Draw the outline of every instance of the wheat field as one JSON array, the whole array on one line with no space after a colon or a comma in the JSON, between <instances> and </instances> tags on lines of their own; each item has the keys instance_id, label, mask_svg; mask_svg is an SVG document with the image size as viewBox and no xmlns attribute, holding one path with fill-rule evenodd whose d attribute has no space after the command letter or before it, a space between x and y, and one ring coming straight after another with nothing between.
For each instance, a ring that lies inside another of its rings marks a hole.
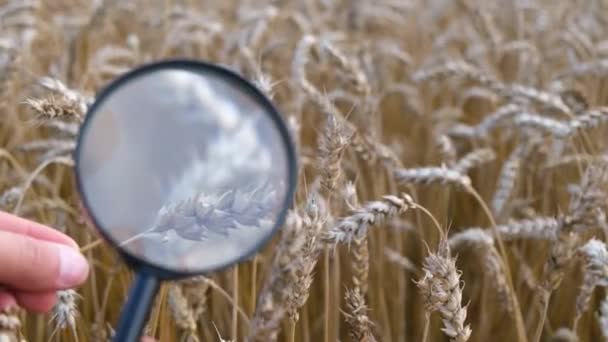
<instances>
[{"instance_id":1,"label":"wheat field","mask_svg":"<svg viewBox=\"0 0 608 342\"><path fill-rule=\"evenodd\" d=\"M87 222L74 183L72 154L79 126L99 90L112 79L141 64L173 57L199 59L226 65L252 81L280 108L300 156L297 195L282 230L253 258L225 271L163 284L145 331L160 341L324 341L608 341L608 221L607 217L608 111L608 0L266 0L0 0L0 209L49 225L74 237L91 264L90 278L82 288L58 292L58 305L45 316L14 310L0 313L0 341L109 341L133 276Z\"/></svg>"}]
</instances>

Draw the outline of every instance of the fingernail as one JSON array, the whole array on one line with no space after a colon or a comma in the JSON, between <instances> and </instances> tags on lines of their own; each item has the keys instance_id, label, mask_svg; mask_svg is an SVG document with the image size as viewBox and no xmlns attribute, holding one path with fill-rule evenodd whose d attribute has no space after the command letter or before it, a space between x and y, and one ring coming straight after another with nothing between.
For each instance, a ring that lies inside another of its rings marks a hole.
<instances>
[{"instance_id":1,"label":"fingernail","mask_svg":"<svg viewBox=\"0 0 608 342\"><path fill-rule=\"evenodd\" d=\"M60 262L60 269L59 273L58 286L62 288L71 288L80 285L87 278L89 265L87 261L81 253L75 249L71 247L63 245L58 245Z\"/></svg>"}]
</instances>

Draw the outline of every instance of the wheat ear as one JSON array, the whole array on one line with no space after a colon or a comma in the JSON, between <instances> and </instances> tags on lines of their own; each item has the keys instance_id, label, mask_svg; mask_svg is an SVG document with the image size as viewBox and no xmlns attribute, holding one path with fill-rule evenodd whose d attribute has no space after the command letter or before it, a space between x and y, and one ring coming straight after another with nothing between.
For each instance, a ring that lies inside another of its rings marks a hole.
<instances>
[{"instance_id":1,"label":"wheat ear","mask_svg":"<svg viewBox=\"0 0 608 342\"><path fill-rule=\"evenodd\" d=\"M428 313L437 312L441 315L443 323L442 331L449 337L452 342L464 342L469 340L472 331L469 325L465 325L467 313L466 306L462 307L462 286L460 278L460 273L456 267L455 260L451 255L449 245L446 240L441 240L436 252L428 255L425 259L423 267L424 277L416 283L425 301L425 308Z\"/></svg>"}]
</instances>

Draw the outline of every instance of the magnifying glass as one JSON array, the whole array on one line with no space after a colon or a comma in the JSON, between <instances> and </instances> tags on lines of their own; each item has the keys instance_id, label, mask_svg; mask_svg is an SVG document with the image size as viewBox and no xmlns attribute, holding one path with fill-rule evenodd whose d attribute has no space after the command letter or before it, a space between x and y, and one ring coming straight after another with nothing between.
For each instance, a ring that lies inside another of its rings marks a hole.
<instances>
[{"instance_id":1,"label":"magnifying glass","mask_svg":"<svg viewBox=\"0 0 608 342\"><path fill-rule=\"evenodd\" d=\"M282 223L294 196L297 169L295 153L288 131L277 110L261 91L234 72L220 66L198 61L184 60L169 60L141 66L116 79L103 90L89 109L80 131L74 158L77 186L88 214L101 235L115 247L135 273L135 280L118 323L114 341L138 342L161 281L203 274L224 269L248 258L265 245Z\"/></svg>"}]
</instances>

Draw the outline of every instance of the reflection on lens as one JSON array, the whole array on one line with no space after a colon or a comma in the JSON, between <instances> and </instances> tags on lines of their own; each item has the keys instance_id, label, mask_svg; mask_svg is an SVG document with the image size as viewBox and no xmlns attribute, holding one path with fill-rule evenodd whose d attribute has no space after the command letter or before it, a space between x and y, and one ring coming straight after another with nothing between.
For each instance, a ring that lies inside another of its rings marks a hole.
<instances>
[{"instance_id":1,"label":"reflection on lens","mask_svg":"<svg viewBox=\"0 0 608 342\"><path fill-rule=\"evenodd\" d=\"M77 169L83 193L89 210L104 233L129 254L166 269L181 272L200 272L226 265L253 251L270 235L287 200L289 173L288 146L267 107L251 91L243 91L239 82L213 70L200 72L176 69L162 69L135 76L119 85L97 104L81 136Z\"/></svg>"}]
</instances>

